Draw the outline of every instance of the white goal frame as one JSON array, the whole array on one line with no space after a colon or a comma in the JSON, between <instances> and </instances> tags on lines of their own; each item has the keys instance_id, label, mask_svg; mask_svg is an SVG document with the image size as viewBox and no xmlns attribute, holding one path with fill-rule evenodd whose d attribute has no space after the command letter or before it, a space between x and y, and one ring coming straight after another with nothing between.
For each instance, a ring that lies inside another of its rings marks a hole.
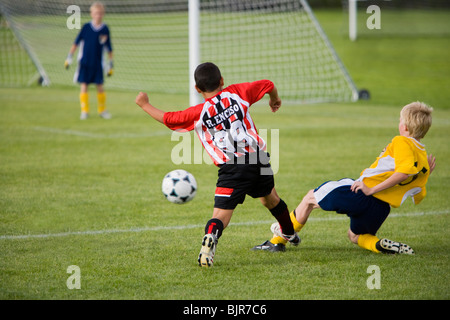
<instances>
[{"instance_id":1,"label":"white goal frame","mask_svg":"<svg viewBox=\"0 0 450 320\"><path fill-rule=\"evenodd\" d=\"M107 12L105 23L110 25L114 54L115 75L107 80L108 88L149 91L170 94L182 94L188 97L190 105L197 105L202 99L195 87L194 71L201 62L211 61L219 65L227 84L267 79L272 80L283 94L283 102L296 104L358 101L358 91L350 76L327 37L306 0L135 0L131 1L103 0ZM67 2L59 0L0 0L0 13L5 16L4 34L12 32L23 50L34 64L42 85L59 85L74 86L73 71L78 67L78 60L67 71L62 66L70 47L78 33L79 28L69 28L68 19L79 19L80 25L90 21L89 9L92 0L72 0L80 13L77 17L68 16ZM14 71L9 71L24 79L29 76L21 71L20 65L12 62L7 50L3 50L0 57L2 64L14 66Z\"/></svg>"},{"instance_id":2,"label":"white goal frame","mask_svg":"<svg viewBox=\"0 0 450 320\"><path fill-rule=\"evenodd\" d=\"M188 0L189 4L188 8L189 12L189 65L190 85L189 98L191 106L201 103L201 98L195 88L194 72L197 65L198 66L201 60L201 49L200 45L201 41L200 36L200 20L201 16L200 9L200 0ZM334 59L339 66L348 85L352 91L352 96L351 100L354 102L359 99L359 92L356 86L323 30L320 24L314 15L311 8L306 0L298 0L306 11L320 36L332 54ZM355 3L354 13L355 25L352 24L352 28L354 27L356 33L356 0L348 0Z\"/></svg>"}]
</instances>

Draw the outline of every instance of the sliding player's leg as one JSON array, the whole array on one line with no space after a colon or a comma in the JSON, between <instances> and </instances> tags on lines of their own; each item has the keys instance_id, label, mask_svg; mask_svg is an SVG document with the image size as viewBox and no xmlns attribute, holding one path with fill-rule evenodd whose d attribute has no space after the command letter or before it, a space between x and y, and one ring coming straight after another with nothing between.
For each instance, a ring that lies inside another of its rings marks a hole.
<instances>
[{"instance_id":1,"label":"sliding player's leg","mask_svg":"<svg viewBox=\"0 0 450 320\"><path fill-rule=\"evenodd\" d=\"M373 197L367 197L368 205L366 209L360 214L354 215L350 215L350 227L348 231L348 236L351 242L356 244L362 248L377 253L400 254L414 254L414 250L409 245L384 238L380 239L375 235L387 217L390 211L389 205Z\"/></svg>"},{"instance_id":2,"label":"sliding player's leg","mask_svg":"<svg viewBox=\"0 0 450 320\"><path fill-rule=\"evenodd\" d=\"M360 247L376 253L397 254L403 254L414 255L415 253L413 249L409 245L395 241L384 238L380 239L376 236L371 234L359 234L361 235L354 234L349 228L348 234L350 241L356 244Z\"/></svg>"},{"instance_id":3,"label":"sliding player's leg","mask_svg":"<svg viewBox=\"0 0 450 320\"><path fill-rule=\"evenodd\" d=\"M296 209L290 213L290 218L292 222L295 232L300 232L300 231L306 223L313 209L320 208L314 196L314 190L310 190L304 197ZM274 223L271 228L272 232L274 233L274 237L269 241L273 244L286 244L287 241L280 236L280 232L278 228L278 224Z\"/></svg>"},{"instance_id":4,"label":"sliding player's leg","mask_svg":"<svg viewBox=\"0 0 450 320\"><path fill-rule=\"evenodd\" d=\"M298 206L290 215L291 220L294 226L295 232L299 232L303 227L307 221L313 209L322 208L327 211L338 211L341 204L340 197L342 187L349 189L354 180L348 179L343 179L339 181L328 181L317 188L308 192L304 197ZM276 223L271 226L271 230L274 234L273 238L269 241L273 245L279 245L281 246L287 243L283 238L279 229ZM254 247L255 250L266 250L273 251L270 245L265 247L259 246ZM265 248L269 247L269 249Z\"/></svg>"},{"instance_id":5,"label":"sliding player's leg","mask_svg":"<svg viewBox=\"0 0 450 320\"><path fill-rule=\"evenodd\" d=\"M254 247L252 250L262 250L276 252L285 251L285 244L291 239L290 243L297 246L301 241L296 232L297 232L296 228L297 222L292 217L292 213L289 214L288 208L284 201L277 195L275 188L273 188L272 192L265 197L261 197L261 203L269 209L278 222L274 223L277 227L279 235L275 235L270 241L268 240L261 244ZM291 232L293 236L287 237L284 233Z\"/></svg>"}]
</instances>

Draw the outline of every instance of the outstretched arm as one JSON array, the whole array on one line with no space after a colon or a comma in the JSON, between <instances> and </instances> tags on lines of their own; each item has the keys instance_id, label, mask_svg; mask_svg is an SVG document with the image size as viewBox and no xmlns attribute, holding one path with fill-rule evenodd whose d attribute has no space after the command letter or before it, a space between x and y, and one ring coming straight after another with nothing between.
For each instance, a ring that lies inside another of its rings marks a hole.
<instances>
[{"instance_id":1,"label":"outstretched arm","mask_svg":"<svg viewBox=\"0 0 450 320\"><path fill-rule=\"evenodd\" d=\"M156 108L152 105L149 103L149 99L147 94L142 92L140 92L136 98L135 102L138 105L147 113L159 122L163 123L163 120L165 112L161 110Z\"/></svg>"}]
</instances>

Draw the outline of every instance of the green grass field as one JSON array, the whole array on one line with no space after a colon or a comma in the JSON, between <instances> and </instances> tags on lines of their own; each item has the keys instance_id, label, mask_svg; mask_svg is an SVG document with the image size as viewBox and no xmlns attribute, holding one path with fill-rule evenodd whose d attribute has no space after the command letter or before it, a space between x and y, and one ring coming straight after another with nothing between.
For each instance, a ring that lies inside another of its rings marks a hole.
<instances>
[{"instance_id":1,"label":"green grass field","mask_svg":"<svg viewBox=\"0 0 450 320\"><path fill-rule=\"evenodd\" d=\"M279 254L250 251L252 247L269 238L272 215L255 199L249 198L236 210L231 223L220 240L213 269L200 269L196 262L205 223L211 217L217 168L204 164L173 165L170 152L179 141L171 141L171 131L154 121L133 103L137 92L108 90L108 107L114 118L108 121L93 116L87 121L79 121L78 87L25 88L0 88L0 299L75 299L224 300L383 299L387 300L424 299L450 299L449 259L450 107L450 64L447 58L450 42L447 36L423 37L365 37L351 44L340 31L341 12L319 11L317 16L358 86L369 88L373 99L355 103L285 106L275 115L264 105L253 106L251 113L258 129L279 129L279 170L275 177L278 192L292 210L307 191L327 180L359 176L396 134L400 108L411 101L423 100L434 107L433 126L423 141L428 151L437 157L437 167L429 181L427 198L417 207L409 201L391 213L378 235L407 243L415 249L416 256L390 256L373 254L350 243L347 238L348 218L319 210L313 213L307 225L301 232L302 244ZM184 205L174 205L165 200L160 189L163 176L175 168L184 168L195 175L199 188L195 199ZM186 107L187 96L151 93L152 103L166 110ZM368 277L367 268L372 265L379 266L381 273L381 289L369 290L366 284ZM68 278L67 267L77 265L81 273L81 289L69 290L66 284ZM96 111L95 93L91 91L91 108Z\"/></svg>"}]
</instances>

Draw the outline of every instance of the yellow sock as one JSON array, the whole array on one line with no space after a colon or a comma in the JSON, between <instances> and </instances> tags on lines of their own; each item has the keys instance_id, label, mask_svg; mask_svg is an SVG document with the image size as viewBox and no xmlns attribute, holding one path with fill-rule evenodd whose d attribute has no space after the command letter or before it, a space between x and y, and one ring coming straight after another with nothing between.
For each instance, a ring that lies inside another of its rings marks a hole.
<instances>
[{"instance_id":1,"label":"yellow sock","mask_svg":"<svg viewBox=\"0 0 450 320\"><path fill-rule=\"evenodd\" d=\"M362 248L372 251L376 253L380 253L380 251L376 249L376 244L379 240L380 239L375 236L370 234L363 234L358 236L358 245Z\"/></svg>"},{"instance_id":2,"label":"yellow sock","mask_svg":"<svg viewBox=\"0 0 450 320\"><path fill-rule=\"evenodd\" d=\"M285 243L289 242L281 237L274 235L272 239L269 241L273 244L287 244Z\"/></svg>"},{"instance_id":3,"label":"yellow sock","mask_svg":"<svg viewBox=\"0 0 450 320\"><path fill-rule=\"evenodd\" d=\"M99 114L105 111L106 109L106 93L104 92L99 92L101 93L97 93L98 105L98 112Z\"/></svg>"},{"instance_id":4,"label":"yellow sock","mask_svg":"<svg viewBox=\"0 0 450 320\"><path fill-rule=\"evenodd\" d=\"M86 93L80 93L80 99L81 111L84 112L88 113L89 111L89 99L87 91Z\"/></svg>"},{"instance_id":5,"label":"yellow sock","mask_svg":"<svg viewBox=\"0 0 450 320\"><path fill-rule=\"evenodd\" d=\"M293 211L290 213L290 217L293 224L294 230L295 232L299 232L302 229L304 225L298 222L294 213L294 211Z\"/></svg>"}]
</instances>

